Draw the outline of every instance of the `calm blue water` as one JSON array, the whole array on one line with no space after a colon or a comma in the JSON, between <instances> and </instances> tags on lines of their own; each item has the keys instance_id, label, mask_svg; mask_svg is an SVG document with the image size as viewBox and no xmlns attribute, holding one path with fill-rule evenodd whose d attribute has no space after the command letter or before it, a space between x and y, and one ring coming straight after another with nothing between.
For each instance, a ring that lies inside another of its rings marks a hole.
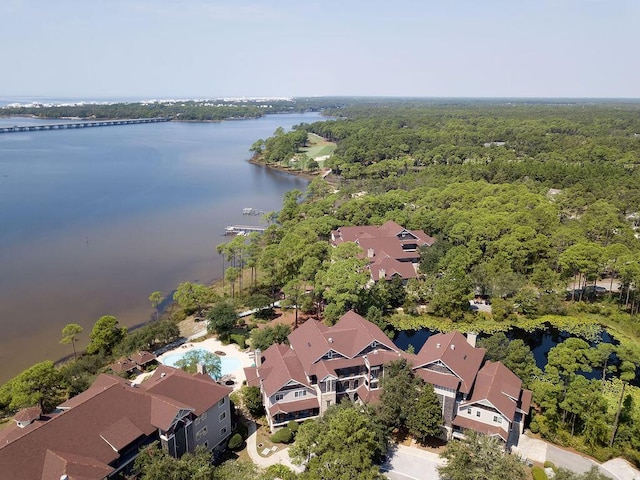
<instances>
[{"instance_id":1,"label":"calm blue water","mask_svg":"<svg viewBox=\"0 0 640 480\"><path fill-rule=\"evenodd\" d=\"M219 356L220 362L221 370L219 378L232 373L242 367L239 359L227 356ZM175 367L176 363L184 356L184 353L176 353L174 354L168 355L163 359L162 364L170 366ZM201 351L206 351L204 350L198 350Z\"/></svg>"},{"instance_id":2,"label":"calm blue water","mask_svg":"<svg viewBox=\"0 0 640 480\"><path fill-rule=\"evenodd\" d=\"M36 361L59 358L71 349L58 343L62 326L72 322L85 326L80 346L86 345L91 326L101 315L115 314L124 325L133 325L148 320L152 310L147 298L153 290L169 293L180 281L210 281L221 276L221 262L214 248L229 239L221 236L225 225L260 221L258 217L242 217L242 207L252 207L267 211L280 209L283 193L294 188L304 190L307 181L247 163L249 146L257 139L269 137L279 125L287 129L296 124L322 119L316 114L271 115L260 119L212 123L167 123L70 130L1 134L0 139L0 336L0 383ZM33 119L0 118L0 126L44 123Z\"/></svg>"}]
</instances>

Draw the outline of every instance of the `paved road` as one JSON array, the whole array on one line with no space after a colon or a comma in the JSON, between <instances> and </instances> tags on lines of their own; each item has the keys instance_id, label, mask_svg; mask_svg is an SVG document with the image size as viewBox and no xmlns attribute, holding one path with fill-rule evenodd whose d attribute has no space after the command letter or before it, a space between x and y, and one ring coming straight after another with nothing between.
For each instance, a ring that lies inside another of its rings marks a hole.
<instances>
[{"instance_id":1,"label":"paved road","mask_svg":"<svg viewBox=\"0 0 640 480\"><path fill-rule=\"evenodd\" d=\"M386 477L392 480L439 480L437 469L438 465L442 465L442 460L435 454L413 447L406 447L398 444L390 453L388 461L383 464L382 469L385 473Z\"/></svg>"}]
</instances>

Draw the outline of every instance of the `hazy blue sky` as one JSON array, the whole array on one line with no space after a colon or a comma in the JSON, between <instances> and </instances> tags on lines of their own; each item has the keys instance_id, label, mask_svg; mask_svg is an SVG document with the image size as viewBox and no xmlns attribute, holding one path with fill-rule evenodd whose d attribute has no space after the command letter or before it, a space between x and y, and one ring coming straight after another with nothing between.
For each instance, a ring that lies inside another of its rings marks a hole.
<instances>
[{"instance_id":1,"label":"hazy blue sky","mask_svg":"<svg viewBox=\"0 0 640 480\"><path fill-rule=\"evenodd\" d=\"M279 96L334 95L580 97L640 97L640 0L367 0L314 1L292 0L0 0L0 96L27 95L90 97L134 97Z\"/></svg>"}]
</instances>

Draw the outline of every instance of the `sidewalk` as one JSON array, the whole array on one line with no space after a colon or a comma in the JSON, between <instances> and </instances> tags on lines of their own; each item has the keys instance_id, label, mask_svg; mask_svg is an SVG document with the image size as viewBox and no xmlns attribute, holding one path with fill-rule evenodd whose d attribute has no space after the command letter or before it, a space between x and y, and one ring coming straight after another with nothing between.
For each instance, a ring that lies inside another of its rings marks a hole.
<instances>
[{"instance_id":1,"label":"sidewalk","mask_svg":"<svg viewBox=\"0 0 640 480\"><path fill-rule=\"evenodd\" d=\"M519 439L518 447L513 449L514 453L518 453L527 458L535 462L542 463L546 461L550 461L558 467L564 468L577 473L583 473L587 472L595 465L600 472L615 480L640 480L640 472L634 468L627 462L620 458L614 459L601 464L586 456L563 449L549 442L529 437L523 434Z\"/></svg>"},{"instance_id":2,"label":"sidewalk","mask_svg":"<svg viewBox=\"0 0 640 480\"><path fill-rule=\"evenodd\" d=\"M303 471L304 467L293 464L288 453L288 448L285 448L274 453L265 458L258 453L256 438L257 438L256 423L252 421L249 425L249 435L246 441L247 445L247 452L254 464L255 464L261 468L266 468L275 464L282 464L294 471L299 473Z\"/></svg>"}]
</instances>

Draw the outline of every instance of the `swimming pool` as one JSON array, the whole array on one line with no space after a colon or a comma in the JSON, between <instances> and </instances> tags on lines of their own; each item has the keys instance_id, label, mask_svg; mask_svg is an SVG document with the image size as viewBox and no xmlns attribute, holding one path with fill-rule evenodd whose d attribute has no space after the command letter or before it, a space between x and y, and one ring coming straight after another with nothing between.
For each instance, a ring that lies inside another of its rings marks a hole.
<instances>
[{"instance_id":1,"label":"swimming pool","mask_svg":"<svg viewBox=\"0 0 640 480\"><path fill-rule=\"evenodd\" d=\"M239 369L242 365L240 360L236 358L228 356L219 356L221 363L221 377L231 373ZM178 352L166 356L161 362L165 365L175 367L176 362L182 358L186 352ZM205 351L200 349L199 349L201 351Z\"/></svg>"}]
</instances>

